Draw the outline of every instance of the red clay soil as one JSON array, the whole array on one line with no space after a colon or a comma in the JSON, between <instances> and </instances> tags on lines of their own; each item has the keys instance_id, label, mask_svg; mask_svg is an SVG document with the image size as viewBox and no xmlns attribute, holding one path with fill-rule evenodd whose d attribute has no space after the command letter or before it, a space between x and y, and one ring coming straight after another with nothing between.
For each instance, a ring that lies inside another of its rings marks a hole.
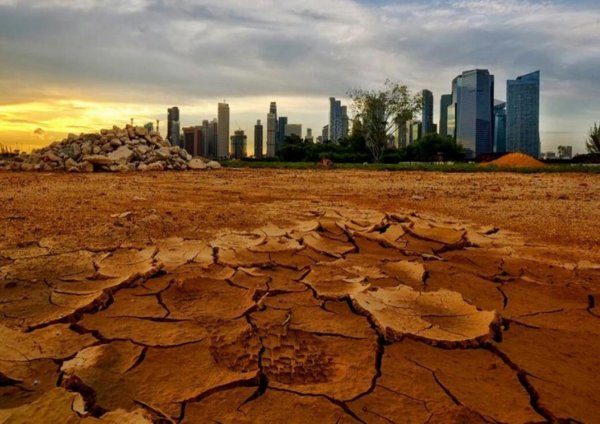
<instances>
[{"instance_id":1,"label":"red clay soil","mask_svg":"<svg viewBox=\"0 0 600 424\"><path fill-rule=\"evenodd\" d=\"M114 175L0 174L5 183L0 198L7 206L0 213L3 237L0 245L0 423L137 423L160 422L207 423L372 423L597 422L600 412L597 400L600 341L600 255L573 244L552 244L553 235L538 237L534 218L516 215L508 225L530 229L522 235L465 215L461 201L473 204L488 201L487 179L478 175L458 176L478 188L478 195L449 176L437 174L399 174L326 171L304 172L226 170L208 174L176 173ZM598 197L587 203L582 193L597 193L594 176L565 176L561 188L568 198L545 200L560 211L564 202L586 206L583 225L598 218ZM544 175L537 181L504 174L495 181L503 187L529 181L533 189L520 191L527 213L551 222L553 209L534 210L537 197L556 181ZM465 199L456 200L452 191L443 194L456 216L441 215L430 200L432 190L445 190L455 186ZM412 207L392 207L383 193L396 187L420 187L420 194L402 200ZM510 194L495 208L502 219L524 205ZM568 224L563 227L566 240L577 240L579 232ZM598 239L598 229L588 226L587 235Z\"/></svg>"},{"instance_id":2,"label":"red clay soil","mask_svg":"<svg viewBox=\"0 0 600 424\"><path fill-rule=\"evenodd\" d=\"M490 165L500 167L519 168L523 167L530 168L537 168L544 167L545 164L529 155L521 153L509 153L493 161L483 164L483 166L488 166Z\"/></svg>"}]
</instances>

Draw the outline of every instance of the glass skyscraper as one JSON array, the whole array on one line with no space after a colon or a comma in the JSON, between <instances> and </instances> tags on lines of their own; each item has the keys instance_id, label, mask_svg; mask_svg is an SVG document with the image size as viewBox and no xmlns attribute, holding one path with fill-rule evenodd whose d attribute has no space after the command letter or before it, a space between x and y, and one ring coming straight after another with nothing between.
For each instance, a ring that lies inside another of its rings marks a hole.
<instances>
[{"instance_id":1,"label":"glass skyscraper","mask_svg":"<svg viewBox=\"0 0 600 424\"><path fill-rule=\"evenodd\" d=\"M473 158L479 155L493 152L494 121L493 116L494 88L494 76L490 74L488 70L472 70L465 72L453 80L453 102L456 106L456 115L455 119L456 125L456 141L464 146L468 158Z\"/></svg>"},{"instance_id":2,"label":"glass skyscraper","mask_svg":"<svg viewBox=\"0 0 600 424\"><path fill-rule=\"evenodd\" d=\"M507 132L506 137L507 147L507 151L525 153L537 158L540 154L539 116L540 112L540 72L538 71L519 77L515 80L507 80Z\"/></svg>"},{"instance_id":3,"label":"glass skyscraper","mask_svg":"<svg viewBox=\"0 0 600 424\"><path fill-rule=\"evenodd\" d=\"M422 121L421 119L422 126L422 135L430 134L434 132L433 118L434 100L433 93L428 90L422 90Z\"/></svg>"},{"instance_id":4,"label":"glass skyscraper","mask_svg":"<svg viewBox=\"0 0 600 424\"><path fill-rule=\"evenodd\" d=\"M454 129L452 126L452 131L453 132L449 133L448 118L448 109L450 105L452 105L452 94L446 94L441 96L440 103L440 113L439 130L439 134L444 137L448 135L454 137Z\"/></svg>"},{"instance_id":5,"label":"glass skyscraper","mask_svg":"<svg viewBox=\"0 0 600 424\"><path fill-rule=\"evenodd\" d=\"M494 152L502 153L507 151L506 144L506 129L507 121L506 102L496 101L494 108L495 131L494 134Z\"/></svg>"}]
</instances>

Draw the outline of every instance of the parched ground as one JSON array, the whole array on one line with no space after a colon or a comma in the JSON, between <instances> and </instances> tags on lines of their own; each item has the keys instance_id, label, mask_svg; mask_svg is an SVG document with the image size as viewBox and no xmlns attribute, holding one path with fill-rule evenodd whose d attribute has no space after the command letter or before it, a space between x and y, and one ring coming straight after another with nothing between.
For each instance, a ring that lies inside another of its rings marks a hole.
<instances>
[{"instance_id":1,"label":"parched ground","mask_svg":"<svg viewBox=\"0 0 600 424\"><path fill-rule=\"evenodd\" d=\"M600 422L599 384L600 353L600 177L584 175L457 174L336 171L225 170L207 173L93 174L89 175L0 173L0 423L53 422L326 423Z\"/></svg>"}]
</instances>

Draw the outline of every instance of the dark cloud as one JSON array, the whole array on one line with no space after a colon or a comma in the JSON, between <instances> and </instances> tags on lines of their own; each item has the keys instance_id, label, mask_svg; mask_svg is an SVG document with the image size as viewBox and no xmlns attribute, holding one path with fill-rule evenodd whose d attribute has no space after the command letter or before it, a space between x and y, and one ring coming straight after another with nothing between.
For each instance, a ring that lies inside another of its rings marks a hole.
<instances>
[{"instance_id":1,"label":"dark cloud","mask_svg":"<svg viewBox=\"0 0 600 424\"><path fill-rule=\"evenodd\" d=\"M503 98L505 80L538 69L542 70L545 106L541 109L548 133L557 131L571 121L580 127L598 108L600 56L595 50L600 43L600 6L597 1L538 1L516 0L399 1L291 0L282 2L141 0L118 1L0 0L0 90L3 94L0 104L64 96L92 100L189 104L204 98L271 96L321 97L342 96L352 87L372 88L389 78L409 84L413 89L432 88L436 96L449 91L451 79L466 68L488 67L497 75L497 97Z\"/></svg>"}]
</instances>

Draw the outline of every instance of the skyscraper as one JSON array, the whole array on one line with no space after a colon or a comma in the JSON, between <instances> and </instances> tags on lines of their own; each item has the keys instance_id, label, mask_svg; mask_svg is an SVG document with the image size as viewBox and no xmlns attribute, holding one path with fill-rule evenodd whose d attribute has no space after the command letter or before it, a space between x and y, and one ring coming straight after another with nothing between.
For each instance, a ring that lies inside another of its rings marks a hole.
<instances>
[{"instance_id":1,"label":"skyscraper","mask_svg":"<svg viewBox=\"0 0 600 424\"><path fill-rule=\"evenodd\" d=\"M184 136L183 143L183 147L190 155L195 156L203 155L205 142L204 141L203 130L203 126L195 126L193 127L184 127L183 130Z\"/></svg>"},{"instance_id":2,"label":"skyscraper","mask_svg":"<svg viewBox=\"0 0 600 424\"><path fill-rule=\"evenodd\" d=\"M287 127L288 118L286 117L281 116L278 120L277 128L277 132L276 151L278 152L281 147L282 147L286 133L286 125Z\"/></svg>"},{"instance_id":3,"label":"skyscraper","mask_svg":"<svg viewBox=\"0 0 600 424\"><path fill-rule=\"evenodd\" d=\"M225 158L229 156L229 148L230 114L229 105L226 103L218 103L218 120L217 143L217 147L216 156L220 158Z\"/></svg>"},{"instance_id":4,"label":"skyscraper","mask_svg":"<svg viewBox=\"0 0 600 424\"><path fill-rule=\"evenodd\" d=\"M494 120L495 124L494 141L494 152L502 153L507 151L506 144L507 113L506 108L506 102L499 101L495 101L494 110Z\"/></svg>"},{"instance_id":5,"label":"skyscraper","mask_svg":"<svg viewBox=\"0 0 600 424\"><path fill-rule=\"evenodd\" d=\"M327 139L334 143L338 143L338 140L348 135L348 122L347 107L341 105L341 101L337 100L333 97L330 97L330 112L328 130L328 135Z\"/></svg>"},{"instance_id":6,"label":"skyscraper","mask_svg":"<svg viewBox=\"0 0 600 424\"><path fill-rule=\"evenodd\" d=\"M413 121L408 121L409 140L409 144L412 144L420 140L423 134L422 129L422 123L419 121L411 120Z\"/></svg>"},{"instance_id":7,"label":"skyscraper","mask_svg":"<svg viewBox=\"0 0 600 424\"><path fill-rule=\"evenodd\" d=\"M261 120L257 120L257 122L254 128L254 157L257 159L261 159L263 156L263 125L261 124Z\"/></svg>"},{"instance_id":8,"label":"skyscraper","mask_svg":"<svg viewBox=\"0 0 600 424\"><path fill-rule=\"evenodd\" d=\"M167 139L173 145L180 145L180 122L179 111L178 107L173 107L168 109Z\"/></svg>"},{"instance_id":9,"label":"skyscraper","mask_svg":"<svg viewBox=\"0 0 600 424\"><path fill-rule=\"evenodd\" d=\"M434 108L434 100L433 93L428 90L422 90L422 121L421 119L422 126L422 134L424 135L429 134L434 132L433 118Z\"/></svg>"},{"instance_id":10,"label":"skyscraper","mask_svg":"<svg viewBox=\"0 0 600 424\"><path fill-rule=\"evenodd\" d=\"M488 70L471 70L464 73L453 80L453 102L456 106L456 115L455 119L456 125L456 141L465 147L467 158L473 158L482 154L491 153L493 149L494 123L493 118L494 84L494 76L490 74Z\"/></svg>"},{"instance_id":11,"label":"skyscraper","mask_svg":"<svg viewBox=\"0 0 600 424\"><path fill-rule=\"evenodd\" d=\"M209 121L207 120L203 120L202 125L203 150L202 151L201 155L205 157L209 157L210 155L210 143L211 141L209 137Z\"/></svg>"},{"instance_id":12,"label":"skyscraper","mask_svg":"<svg viewBox=\"0 0 600 424\"><path fill-rule=\"evenodd\" d=\"M448 108L452 103L452 94L446 94L441 96L440 103L440 113L439 130L439 134L444 137L449 135L453 137L454 134L448 132Z\"/></svg>"},{"instance_id":13,"label":"skyscraper","mask_svg":"<svg viewBox=\"0 0 600 424\"><path fill-rule=\"evenodd\" d=\"M287 124L286 127L285 132L285 136L288 136L295 135L301 138L302 138L302 125L300 124Z\"/></svg>"},{"instance_id":14,"label":"skyscraper","mask_svg":"<svg viewBox=\"0 0 600 424\"><path fill-rule=\"evenodd\" d=\"M243 130L236 130L231 138L232 152L232 157L236 159L241 159L246 157L247 153L246 154L247 146L247 137Z\"/></svg>"},{"instance_id":15,"label":"skyscraper","mask_svg":"<svg viewBox=\"0 0 600 424\"><path fill-rule=\"evenodd\" d=\"M311 128L307 128L306 132L306 136L305 140L310 143L312 143L314 142L313 133L312 135L312 130Z\"/></svg>"},{"instance_id":16,"label":"skyscraper","mask_svg":"<svg viewBox=\"0 0 600 424\"><path fill-rule=\"evenodd\" d=\"M277 123L276 114L270 112L267 116L267 157L271 158L276 156L276 133Z\"/></svg>"},{"instance_id":17,"label":"skyscraper","mask_svg":"<svg viewBox=\"0 0 600 424\"><path fill-rule=\"evenodd\" d=\"M322 130L321 142L324 143L329 141L329 125L325 125Z\"/></svg>"},{"instance_id":18,"label":"skyscraper","mask_svg":"<svg viewBox=\"0 0 600 424\"><path fill-rule=\"evenodd\" d=\"M506 120L507 130L506 135L507 151L520 152L525 153L537 158L540 154L539 116L540 112L540 72L538 71L519 77L515 80L507 80L507 115Z\"/></svg>"},{"instance_id":19,"label":"skyscraper","mask_svg":"<svg viewBox=\"0 0 600 424\"><path fill-rule=\"evenodd\" d=\"M217 157L217 147L218 139L217 141L218 127L218 122L215 118L210 122L206 121L205 134L207 157Z\"/></svg>"}]
</instances>

